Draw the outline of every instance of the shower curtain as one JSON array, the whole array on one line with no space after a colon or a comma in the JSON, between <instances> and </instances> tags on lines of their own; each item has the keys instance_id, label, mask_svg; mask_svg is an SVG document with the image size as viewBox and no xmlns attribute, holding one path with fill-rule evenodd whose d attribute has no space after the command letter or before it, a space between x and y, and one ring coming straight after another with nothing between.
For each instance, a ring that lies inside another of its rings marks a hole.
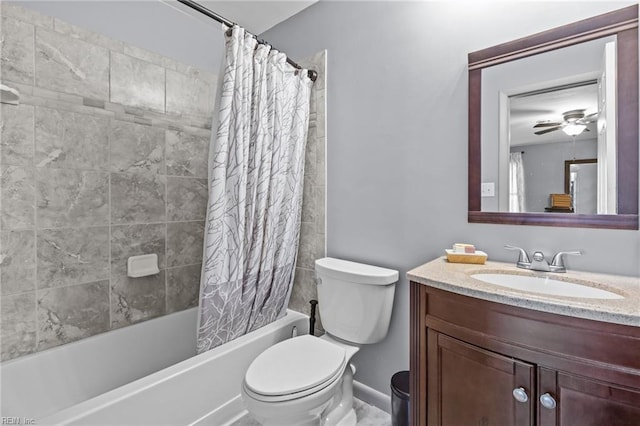
<instances>
[{"instance_id":1,"label":"shower curtain","mask_svg":"<svg viewBox=\"0 0 640 426\"><path fill-rule=\"evenodd\" d=\"M309 107L312 82L305 71L296 70L286 62L286 56L264 44L258 44L254 37L237 25L230 31L226 31L226 58L219 100L217 132L211 143L209 162L209 199L204 240L204 253L200 292L200 306L197 350L201 353L270 323L285 314L293 282L299 236L302 199L305 149L309 116Z\"/></svg>"}]
</instances>

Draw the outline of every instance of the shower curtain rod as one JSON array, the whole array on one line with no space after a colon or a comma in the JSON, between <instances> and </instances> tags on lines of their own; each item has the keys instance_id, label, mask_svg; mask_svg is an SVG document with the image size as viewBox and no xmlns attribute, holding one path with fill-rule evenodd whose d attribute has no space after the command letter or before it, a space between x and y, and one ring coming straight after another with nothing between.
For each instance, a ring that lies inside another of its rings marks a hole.
<instances>
[{"instance_id":1,"label":"shower curtain rod","mask_svg":"<svg viewBox=\"0 0 640 426\"><path fill-rule=\"evenodd\" d=\"M194 1L190 0L176 0L179 2L213 19L230 27L234 26L235 24L227 19L207 8ZM311 80L315 82L317 78L317 72L314 70L308 70L308 76ZM287 62L295 68L298 69L302 69L302 67L288 57L287 58ZM267 44L263 40L259 40L257 36L249 32L259 43Z\"/></svg>"}]
</instances>

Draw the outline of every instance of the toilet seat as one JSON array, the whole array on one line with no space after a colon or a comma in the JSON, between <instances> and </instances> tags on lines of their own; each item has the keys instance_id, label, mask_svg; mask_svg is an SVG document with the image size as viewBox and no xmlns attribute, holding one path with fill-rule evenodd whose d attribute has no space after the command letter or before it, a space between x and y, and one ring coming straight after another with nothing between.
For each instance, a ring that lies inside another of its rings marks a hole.
<instances>
[{"instance_id":1,"label":"toilet seat","mask_svg":"<svg viewBox=\"0 0 640 426\"><path fill-rule=\"evenodd\" d=\"M246 393L253 398L261 401L270 402L284 401L299 398L317 392L338 380L342 375L347 364L347 355L344 348L319 338L308 335L303 335L279 343L267 349L254 360L246 372L243 386Z\"/></svg>"}]
</instances>

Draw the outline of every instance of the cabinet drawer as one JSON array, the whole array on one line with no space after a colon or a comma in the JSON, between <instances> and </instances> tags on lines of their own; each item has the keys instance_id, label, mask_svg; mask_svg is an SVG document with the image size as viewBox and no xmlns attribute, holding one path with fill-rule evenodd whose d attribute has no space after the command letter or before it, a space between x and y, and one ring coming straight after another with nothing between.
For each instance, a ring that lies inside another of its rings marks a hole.
<instances>
[{"instance_id":1,"label":"cabinet drawer","mask_svg":"<svg viewBox=\"0 0 640 426\"><path fill-rule=\"evenodd\" d=\"M573 362L585 363L595 370L605 369L626 378L628 386L640 387L640 328L594 321L530 310L482 300L455 294L428 287L425 314L426 326L481 347L489 345L489 349L522 359L530 360L537 364L553 365L560 369L570 369ZM599 378L606 380L614 380L604 370ZM505 352L504 345L509 345L512 352Z\"/></svg>"}]
</instances>

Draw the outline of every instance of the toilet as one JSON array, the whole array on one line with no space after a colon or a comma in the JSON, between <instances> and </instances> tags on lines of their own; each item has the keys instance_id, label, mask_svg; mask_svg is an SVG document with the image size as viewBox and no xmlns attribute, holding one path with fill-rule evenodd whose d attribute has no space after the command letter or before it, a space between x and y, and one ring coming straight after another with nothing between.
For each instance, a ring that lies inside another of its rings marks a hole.
<instances>
[{"instance_id":1,"label":"toilet","mask_svg":"<svg viewBox=\"0 0 640 426\"><path fill-rule=\"evenodd\" d=\"M398 271L334 258L323 258L315 261L315 272L320 314L325 333L322 337L304 335L285 340L267 349L256 358L247 369L242 386L242 396L248 410L255 419L265 426L309 426L313 425L334 426L353 426L357 423L353 406L353 376L356 370L349 362L361 345L377 343L386 337L390 320Z\"/></svg>"}]
</instances>

